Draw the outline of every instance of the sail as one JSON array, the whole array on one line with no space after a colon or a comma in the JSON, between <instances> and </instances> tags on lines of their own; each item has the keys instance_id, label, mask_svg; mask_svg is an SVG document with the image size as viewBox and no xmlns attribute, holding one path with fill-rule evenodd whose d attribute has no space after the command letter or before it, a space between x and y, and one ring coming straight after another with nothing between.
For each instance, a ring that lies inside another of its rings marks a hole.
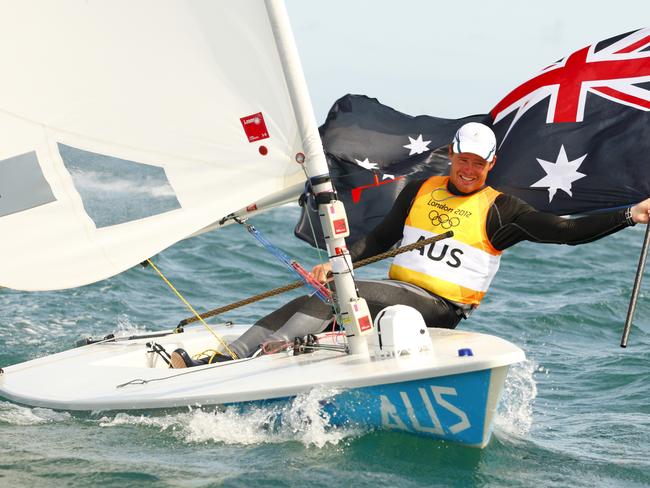
<instances>
[{"instance_id":1,"label":"sail","mask_svg":"<svg viewBox=\"0 0 650 488\"><path fill-rule=\"evenodd\" d=\"M259 199L284 193L305 178L295 156L304 150L267 6L263 0L242 0L227 3L210 0L114 0L4 1L0 2L0 62L3 67L0 96L0 286L26 290L62 289L91 283L119 273Z\"/></svg>"}]
</instances>

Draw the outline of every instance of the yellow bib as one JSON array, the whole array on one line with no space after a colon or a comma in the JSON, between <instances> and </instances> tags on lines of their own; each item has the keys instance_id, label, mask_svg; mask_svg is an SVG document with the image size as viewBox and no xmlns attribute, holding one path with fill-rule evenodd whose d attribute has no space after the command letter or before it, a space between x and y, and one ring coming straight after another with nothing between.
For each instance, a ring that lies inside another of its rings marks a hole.
<instances>
[{"instance_id":1,"label":"yellow bib","mask_svg":"<svg viewBox=\"0 0 650 488\"><path fill-rule=\"evenodd\" d=\"M420 249L397 255L389 271L390 278L415 284L454 302L478 305L485 294L499 266L501 252L494 249L487 237L486 228L487 214L499 192L488 186L471 195L461 196L450 193L447 188L449 178L437 176L428 179L421 187L417 194L405 223L402 246L452 230L455 236Z\"/></svg>"}]
</instances>

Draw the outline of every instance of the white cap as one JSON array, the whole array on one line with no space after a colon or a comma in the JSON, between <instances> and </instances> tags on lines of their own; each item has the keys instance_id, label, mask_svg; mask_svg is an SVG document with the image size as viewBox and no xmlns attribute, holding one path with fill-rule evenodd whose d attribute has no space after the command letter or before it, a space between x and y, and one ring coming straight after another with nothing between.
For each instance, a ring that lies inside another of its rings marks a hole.
<instances>
[{"instance_id":1,"label":"white cap","mask_svg":"<svg viewBox=\"0 0 650 488\"><path fill-rule=\"evenodd\" d=\"M458 129L454 137L452 144L452 149L454 153L473 153L490 162L494 158L496 150L496 138L493 132L490 128L483 124L475 122L469 122Z\"/></svg>"}]
</instances>

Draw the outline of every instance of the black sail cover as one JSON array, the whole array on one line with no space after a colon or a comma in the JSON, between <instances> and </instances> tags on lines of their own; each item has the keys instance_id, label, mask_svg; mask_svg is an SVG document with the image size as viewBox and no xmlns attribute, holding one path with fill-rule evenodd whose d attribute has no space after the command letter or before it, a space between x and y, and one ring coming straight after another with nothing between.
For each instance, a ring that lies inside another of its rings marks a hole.
<instances>
[{"instance_id":1,"label":"black sail cover","mask_svg":"<svg viewBox=\"0 0 650 488\"><path fill-rule=\"evenodd\" d=\"M508 94L487 114L455 119L446 119L423 115L413 117L384 106L378 100L360 95L347 95L335 103L320 131L333 182L340 199L345 203L351 230L348 245L353 243L375 227L391 207L398 193L409 180L448 174L447 146L459 126L471 121L482 122L492 127L497 137L497 163L489 175L488 183L497 189L523 199L539 210L561 215L599 211L630 205L650 196L650 29L642 29L587 46L552 64ZM297 236L313 245L325 246L313 203L307 200L295 230ZM309 211L316 233L316 243L307 216Z\"/></svg>"}]
</instances>

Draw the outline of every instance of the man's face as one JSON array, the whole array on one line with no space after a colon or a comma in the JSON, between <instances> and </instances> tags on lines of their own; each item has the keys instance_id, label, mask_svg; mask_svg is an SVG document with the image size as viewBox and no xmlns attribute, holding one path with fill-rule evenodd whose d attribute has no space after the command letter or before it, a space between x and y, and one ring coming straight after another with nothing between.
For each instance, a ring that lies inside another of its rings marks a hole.
<instances>
[{"instance_id":1,"label":"man's face","mask_svg":"<svg viewBox=\"0 0 650 488\"><path fill-rule=\"evenodd\" d=\"M496 160L496 156L490 163L479 156L472 153L453 153L450 147L449 156L451 161L450 176L450 181L457 189L463 193L470 193L479 189L485 185L486 180L488 173L493 167Z\"/></svg>"}]
</instances>

